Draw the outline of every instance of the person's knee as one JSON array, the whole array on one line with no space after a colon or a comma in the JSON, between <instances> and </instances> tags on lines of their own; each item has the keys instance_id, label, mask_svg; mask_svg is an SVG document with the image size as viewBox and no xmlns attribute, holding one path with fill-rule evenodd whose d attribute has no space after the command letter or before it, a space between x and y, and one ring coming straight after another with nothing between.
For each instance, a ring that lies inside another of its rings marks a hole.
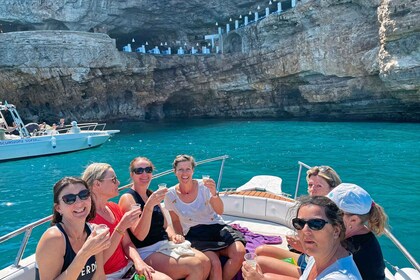
<instances>
[{"instance_id":1,"label":"person's knee","mask_svg":"<svg viewBox=\"0 0 420 280\"><path fill-rule=\"evenodd\" d=\"M263 255L266 250L267 246L268 245L263 244L265 245L261 245L256 248L255 253L257 255Z\"/></svg>"},{"instance_id":2,"label":"person's knee","mask_svg":"<svg viewBox=\"0 0 420 280\"><path fill-rule=\"evenodd\" d=\"M241 246L236 246L232 251L231 249L230 255L230 259L234 260L236 262L242 263L244 259L244 254L245 256L246 251L245 247L241 244Z\"/></svg>"}]
</instances>

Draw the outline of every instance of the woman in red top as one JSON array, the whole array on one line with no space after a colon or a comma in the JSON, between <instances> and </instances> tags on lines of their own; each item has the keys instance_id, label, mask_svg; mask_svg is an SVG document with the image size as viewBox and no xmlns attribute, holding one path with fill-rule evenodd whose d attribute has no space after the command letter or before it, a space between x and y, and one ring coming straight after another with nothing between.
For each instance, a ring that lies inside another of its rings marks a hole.
<instances>
[{"instance_id":1,"label":"woman in red top","mask_svg":"<svg viewBox=\"0 0 420 280\"><path fill-rule=\"evenodd\" d=\"M148 279L171 279L166 275L156 271L142 260L131 240L126 234L126 229L134 225L139 221L140 209L135 209L127 212L123 215L118 205L108 200L115 197L119 194L118 190L119 182L112 167L106 163L93 163L88 166L83 173L82 177L87 183L91 189L96 207L96 216L91 222L97 224L104 224L109 227L111 236L111 245L104 253L104 260L106 261L104 268L107 279L120 279L133 265L139 275L143 275Z\"/></svg>"}]
</instances>

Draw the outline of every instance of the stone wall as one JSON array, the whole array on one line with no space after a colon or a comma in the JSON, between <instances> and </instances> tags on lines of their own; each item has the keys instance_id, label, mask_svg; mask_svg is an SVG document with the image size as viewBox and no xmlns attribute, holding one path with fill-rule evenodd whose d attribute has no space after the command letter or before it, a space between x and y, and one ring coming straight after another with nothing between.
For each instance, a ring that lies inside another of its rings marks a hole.
<instances>
[{"instance_id":1,"label":"stone wall","mask_svg":"<svg viewBox=\"0 0 420 280\"><path fill-rule=\"evenodd\" d=\"M418 36L420 23L414 19L420 8L418 1L407 3L403 0L385 1L308 1L299 1L296 8L279 15L274 15L235 33L240 39L244 53L235 52L221 55L211 55L157 56L118 52L112 39L105 35L71 32L52 33L0 34L0 100L6 100L17 105L26 120L55 120L63 116L80 120L94 120L127 119L136 120L181 117L274 117L280 119L325 120L367 120L420 121L419 62ZM25 49L25 56L17 50ZM5 52L7 59L1 57Z\"/></svg>"}]
</instances>

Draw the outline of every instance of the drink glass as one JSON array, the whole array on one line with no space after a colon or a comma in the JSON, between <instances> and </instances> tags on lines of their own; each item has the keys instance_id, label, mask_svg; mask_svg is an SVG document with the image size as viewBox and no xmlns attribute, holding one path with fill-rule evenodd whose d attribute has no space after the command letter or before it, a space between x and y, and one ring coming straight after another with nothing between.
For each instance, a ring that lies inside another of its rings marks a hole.
<instances>
[{"instance_id":1,"label":"drink glass","mask_svg":"<svg viewBox=\"0 0 420 280\"><path fill-rule=\"evenodd\" d=\"M294 230L290 230L286 231L286 235L285 233L286 237L287 237L296 239L297 237L297 232Z\"/></svg>"},{"instance_id":2,"label":"drink glass","mask_svg":"<svg viewBox=\"0 0 420 280\"><path fill-rule=\"evenodd\" d=\"M131 210L137 209L141 209L141 204L137 203L135 203L131 205Z\"/></svg>"},{"instance_id":3,"label":"drink glass","mask_svg":"<svg viewBox=\"0 0 420 280\"><path fill-rule=\"evenodd\" d=\"M210 175L202 175L202 179L204 184L206 181L206 180L210 179Z\"/></svg>"},{"instance_id":4,"label":"drink glass","mask_svg":"<svg viewBox=\"0 0 420 280\"><path fill-rule=\"evenodd\" d=\"M246 253L244 256L244 258L247 264L251 266L255 269L256 267L256 254L254 253Z\"/></svg>"},{"instance_id":5,"label":"drink glass","mask_svg":"<svg viewBox=\"0 0 420 280\"><path fill-rule=\"evenodd\" d=\"M108 229L108 226L104 224L100 224L96 226L95 229L96 234L100 234L104 232Z\"/></svg>"},{"instance_id":6,"label":"drink glass","mask_svg":"<svg viewBox=\"0 0 420 280\"><path fill-rule=\"evenodd\" d=\"M165 189L167 188L167 184L165 183L161 183L159 184L158 185L158 190Z\"/></svg>"}]
</instances>

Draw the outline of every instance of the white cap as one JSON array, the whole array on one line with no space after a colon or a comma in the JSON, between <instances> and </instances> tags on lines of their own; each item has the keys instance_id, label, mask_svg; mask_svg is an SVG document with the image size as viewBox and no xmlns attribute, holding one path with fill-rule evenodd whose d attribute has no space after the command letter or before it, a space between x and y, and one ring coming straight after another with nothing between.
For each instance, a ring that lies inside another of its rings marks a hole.
<instances>
[{"instance_id":1,"label":"white cap","mask_svg":"<svg viewBox=\"0 0 420 280\"><path fill-rule=\"evenodd\" d=\"M373 203L371 196L364 189L357 185L349 183L342 183L330 191L330 193L326 196L331 199L343 212L353 214L363 215L369 213Z\"/></svg>"}]
</instances>

